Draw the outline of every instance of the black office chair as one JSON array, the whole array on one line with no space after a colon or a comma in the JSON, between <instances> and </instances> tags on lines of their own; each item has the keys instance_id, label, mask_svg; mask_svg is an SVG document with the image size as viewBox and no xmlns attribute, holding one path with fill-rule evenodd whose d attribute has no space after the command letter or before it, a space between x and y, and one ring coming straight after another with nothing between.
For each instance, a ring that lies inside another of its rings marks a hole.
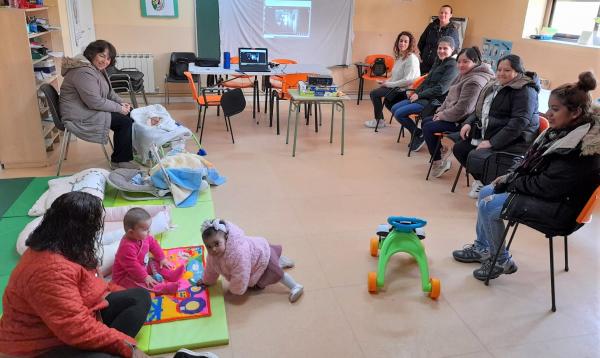
<instances>
[{"instance_id":1,"label":"black office chair","mask_svg":"<svg viewBox=\"0 0 600 358\"><path fill-rule=\"evenodd\" d=\"M238 89L229 90L222 94L220 103L225 118L226 124L231 134L232 143L235 143L234 138L231 122L231 116L241 113L245 109L246 105L246 101L242 90L238 88ZM204 119L201 127L204 128Z\"/></svg>"},{"instance_id":2,"label":"black office chair","mask_svg":"<svg viewBox=\"0 0 600 358\"><path fill-rule=\"evenodd\" d=\"M137 109L138 106L136 94L141 93L147 107L148 103L145 91L143 78L144 73L135 68L125 68L119 69L114 65L107 68L106 71L109 77L110 82L113 89L116 93L127 93L130 97L132 105Z\"/></svg>"},{"instance_id":3,"label":"black office chair","mask_svg":"<svg viewBox=\"0 0 600 358\"><path fill-rule=\"evenodd\" d=\"M60 148L58 167L56 176L60 176L61 169L63 160L65 160L70 140L71 133L65 126L60 115L59 108L59 95L55 88L49 84L44 84L40 87L40 91L44 94L51 115L56 128L63 132L63 136L61 140L61 150ZM110 169L111 167L111 161L107 151L103 143L99 143L103 151ZM110 144L110 139L108 139L108 140Z\"/></svg>"},{"instance_id":4,"label":"black office chair","mask_svg":"<svg viewBox=\"0 0 600 358\"><path fill-rule=\"evenodd\" d=\"M170 58L169 66L169 70L165 77L164 83L165 99L165 103L169 104L170 95L168 83L188 83L188 79L186 77L183 72L188 71L188 65L196 60L196 55L191 52L172 52ZM195 82L199 81L198 80L198 75L192 75Z\"/></svg>"}]
</instances>

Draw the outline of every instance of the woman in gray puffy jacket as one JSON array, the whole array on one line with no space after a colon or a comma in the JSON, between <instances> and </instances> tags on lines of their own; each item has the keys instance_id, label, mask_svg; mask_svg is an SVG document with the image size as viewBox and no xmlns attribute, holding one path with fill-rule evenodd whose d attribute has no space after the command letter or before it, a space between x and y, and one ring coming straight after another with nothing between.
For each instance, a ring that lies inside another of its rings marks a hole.
<instances>
[{"instance_id":1,"label":"woman in gray puffy jacket","mask_svg":"<svg viewBox=\"0 0 600 358\"><path fill-rule=\"evenodd\" d=\"M81 56L73 58L67 58L63 60L61 73L64 78L60 93L60 112L66 128L76 136L86 141L104 144L108 141L109 130L113 130L114 149L111 157L112 167L137 168L135 164L129 162L133 159L132 134L132 120L128 114L132 108L130 104L125 102L112 90L109 79L105 70L114 60L116 56L116 48L108 42L103 40L97 40L88 45Z\"/></svg>"},{"instance_id":2,"label":"woman in gray puffy jacket","mask_svg":"<svg viewBox=\"0 0 600 358\"><path fill-rule=\"evenodd\" d=\"M441 151L434 153L439 144L439 137L434 133L443 132L458 132L461 124L475 109L477 99L483 87L493 78L494 74L489 65L481 62L481 54L478 47L471 47L460 50L458 57L458 63L459 75L451 85L446 98L443 103L436 111L434 116L424 118L421 125L423 136L416 137L415 141L426 142L429 152L434 157L433 176L438 177L450 169L451 161L447 159L442 160ZM415 147L420 147L418 142Z\"/></svg>"}]
</instances>

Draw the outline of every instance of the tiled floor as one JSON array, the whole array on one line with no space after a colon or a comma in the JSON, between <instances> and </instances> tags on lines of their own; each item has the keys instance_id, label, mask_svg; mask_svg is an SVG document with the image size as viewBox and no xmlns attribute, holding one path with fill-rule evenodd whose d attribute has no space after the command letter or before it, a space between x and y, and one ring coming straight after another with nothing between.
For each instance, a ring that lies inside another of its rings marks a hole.
<instances>
[{"instance_id":1,"label":"tiled floor","mask_svg":"<svg viewBox=\"0 0 600 358\"><path fill-rule=\"evenodd\" d=\"M456 263L450 256L451 251L473 240L475 216L474 201L466 196L465 181L461 179L456 194L449 193L456 166L442 178L425 181L428 157L424 149L410 158L406 156L407 137L396 143L399 126L386 127L377 133L363 127L362 122L371 117L369 101L363 101L359 107L353 102L347 102L346 149L344 157L339 154L339 121L336 125L333 144L328 144L329 118L325 117L321 132L315 134L313 126L300 125L297 157L291 157L291 145L285 145L285 135L276 136L264 114L259 115L260 125L255 124L248 110L232 119L236 143L232 144L222 119L210 109L203 140L210 159L228 179L227 185L213 189L216 214L238 224L250 234L266 236L271 242L283 244L285 254L295 259L297 266L288 272L305 285L305 295L295 304L289 304L285 288L278 285L241 297L226 296L231 341L229 346L210 348L221 357L598 357L600 353L600 239L600 220L595 221L572 236L569 248L571 271L563 272L563 242L555 244L557 299L558 311L551 314L547 241L539 234L526 228L520 228L512 251L520 271L494 280L488 288L471 276L474 265ZM369 255L369 240L378 225L391 215L417 216L428 220L425 244L432 274L442 280L442 296L434 302L421 293L419 274L415 261L403 254L394 255L388 266L385 289L376 295L367 293L367 272L376 270L377 260ZM102 153L95 145L77 141L71 148L63 173L105 164ZM196 112L190 103L178 103L168 107L174 117L191 127L195 125ZM42 169L2 171L0 177L52 175L55 167ZM281 115L288 114L285 103Z\"/></svg>"}]
</instances>

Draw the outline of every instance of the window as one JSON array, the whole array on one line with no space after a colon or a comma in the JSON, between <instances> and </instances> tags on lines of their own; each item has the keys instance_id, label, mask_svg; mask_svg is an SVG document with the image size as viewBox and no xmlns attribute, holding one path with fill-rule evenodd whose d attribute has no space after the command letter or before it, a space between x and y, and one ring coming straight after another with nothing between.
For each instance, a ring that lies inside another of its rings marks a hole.
<instances>
[{"instance_id":1,"label":"window","mask_svg":"<svg viewBox=\"0 0 600 358\"><path fill-rule=\"evenodd\" d=\"M557 32L566 34L579 36L584 31L598 31L600 15L600 1L584 0L552 0L549 21L549 27L555 28Z\"/></svg>"}]
</instances>

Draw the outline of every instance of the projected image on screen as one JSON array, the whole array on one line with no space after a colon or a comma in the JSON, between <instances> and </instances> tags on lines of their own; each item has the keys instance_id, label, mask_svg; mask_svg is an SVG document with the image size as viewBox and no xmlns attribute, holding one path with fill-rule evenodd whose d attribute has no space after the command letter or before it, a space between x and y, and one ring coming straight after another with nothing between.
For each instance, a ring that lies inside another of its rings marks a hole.
<instances>
[{"instance_id":1,"label":"projected image on screen","mask_svg":"<svg viewBox=\"0 0 600 358\"><path fill-rule=\"evenodd\" d=\"M298 0L265 0L264 4L263 19L263 38L290 37L310 37L311 5L312 1Z\"/></svg>"}]
</instances>

